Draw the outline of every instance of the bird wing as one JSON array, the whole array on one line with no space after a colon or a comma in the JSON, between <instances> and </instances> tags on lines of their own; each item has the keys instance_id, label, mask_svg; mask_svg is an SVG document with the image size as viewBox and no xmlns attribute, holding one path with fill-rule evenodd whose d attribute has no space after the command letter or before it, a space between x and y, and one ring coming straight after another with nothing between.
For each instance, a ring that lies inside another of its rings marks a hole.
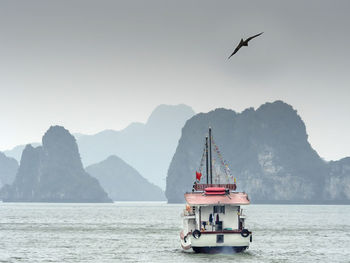
<instances>
[{"instance_id":1,"label":"bird wing","mask_svg":"<svg viewBox=\"0 0 350 263\"><path fill-rule=\"evenodd\" d=\"M235 54L239 51L238 50L242 47L242 43L244 42L241 41L230 56L227 58L229 59Z\"/></svg>"},{"instance_id":2,"label":"bird wing","mask_svg":"<svg viewBox=\"0 0 350 263\"><path fill-rule=\"evenodd\" d=\"M264 33L262 32L246 39L245 42L247 42L247 43L252 39L261 35L262 34Z\"/></svg>"}]
</instances>

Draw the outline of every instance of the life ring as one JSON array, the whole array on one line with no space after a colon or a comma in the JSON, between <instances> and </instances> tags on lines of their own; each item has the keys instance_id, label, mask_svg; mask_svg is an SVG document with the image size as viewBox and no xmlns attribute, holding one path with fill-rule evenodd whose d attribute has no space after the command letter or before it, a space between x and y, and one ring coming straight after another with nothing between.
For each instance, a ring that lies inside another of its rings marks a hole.
<instances>
[{"instance_id":1,"label":"life ring","mask_svg":"<svg viewBox=\"0 0 350 263\"><path fill-rule=\"evenodd\" d=\"M249 236L250 233L248 229L243 229L241 232L241 236L245 238Z\"/></svg>"},{"instance_id":2,"label":"life ring","mask_svg":"<svg viewBox=\"0 0 350 263\"><path fill-rule=\"evenodd\" d=\"M192 234L194 238L198 239L201 235L201 232L199 230L195 230Z\"/></svg>"}]
</instances>

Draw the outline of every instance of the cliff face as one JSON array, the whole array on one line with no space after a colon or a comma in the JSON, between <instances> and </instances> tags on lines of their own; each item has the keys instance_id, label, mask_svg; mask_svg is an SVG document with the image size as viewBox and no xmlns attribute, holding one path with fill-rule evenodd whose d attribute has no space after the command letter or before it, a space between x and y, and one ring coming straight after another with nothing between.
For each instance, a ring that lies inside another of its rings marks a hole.
<instances>
[{"instance_id":1,"label":"cliff face","mask_svg":"<svg viewBox=\"0 0 350 263\"><path fill-rule=\"evenodd\" d=\"M228 162L233 175L238 181L238 190L248 192L253 203L328 203L331 196L333 201L340 200L349 203L349 164L348 160L338 163L328 164L322 160L309 144L304 123L297 113L291 106L280 101L272 103L266 103L256 110L248 109L240 113L224 109L220 109L204 114L199 114L188 120L182 131L182 135L168 171L166 194L169 202L183 202L183 193L191 190L196 169L198 169L205 137L209 126L213 127L213 136L224 157ZM341 191L338 186L343 183ZM332 170L333 175L329 176Z\"/></svg>"},{"instance_id":2,"label":"cliff face","mask_svg":"<svg viewBox=\"0 0 350 263\"><path fill-rule=\"evenodd\" d=\"M350 197L350 157L342 159L338 161L333 161L329 163L329 174L326 179L324 194L329 202L344 203L349 203Z\"/></svg>"},{"instance_id":3,"label":"cliff face","mask_svg":"<svg viewBox=\"0 0 350 263\"><path fill-rule=\"evenodd\" d=\"M16 160L13 158L8 157L4 154L1 151L0 154L0 189L6 184L12 184L12 183L14 179L18 168L18 164Z\"/></svg>"},{"instance_id":4,"label":"cliff face","mask_svg":"<svg viewBox=\"0 0 350 263\"><path fill-rule=\"evenodd\" d=\"M9 187L3 190L4 201L10 201L14 202L18 201L29 202L109 202L111 201L101 187L96 179L87 174L83 168L80 158L78 148L74 137L65 129L59 126L53 126L47 131L43 137L41 146L34 148L30 145L27 145L22 154L20 166L13 184Z\"/></svg>"},{"instance_id":5,"label":"cliff face","mask_svg":"<svg viewBox=\"0 0 350 263\"><path fill-rule=\"evenodd\" d=\"M166 201L165 196L163 191L157 186L151 183L139 174L135 169L116 156L111 156L99 163L87 167L86 171L98 180L113 201Z\"/></svg>"}]
</instances>

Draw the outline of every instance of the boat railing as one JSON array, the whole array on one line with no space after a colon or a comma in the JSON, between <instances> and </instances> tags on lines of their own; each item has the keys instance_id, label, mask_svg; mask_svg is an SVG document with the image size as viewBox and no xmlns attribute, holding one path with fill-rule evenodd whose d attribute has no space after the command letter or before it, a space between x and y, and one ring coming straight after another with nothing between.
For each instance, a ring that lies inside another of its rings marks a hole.
<instances>
[{"instance_id":1,"label":"boat railing","mask_svg":"<svg viewBox=\"0 0 350 263\"><path fill-rule=\"evenodd\" d=\"M195 213L191 210L189 211L185 209L183 211L183 216L195 216Z\"/></svg>"},{"instance_id":2,"label":"boat railing","mask_svg":"<svg viewBox=\"0 0 350 263\"><path fill-rule=\"evenodd\" d=\"M223 188L231 190L236 190L236 186L235 182L234 184L203 184L195 183L194 188L197 191L203 191L206 189L204 188L216 187Z\"/></svg>"}]
</instances>

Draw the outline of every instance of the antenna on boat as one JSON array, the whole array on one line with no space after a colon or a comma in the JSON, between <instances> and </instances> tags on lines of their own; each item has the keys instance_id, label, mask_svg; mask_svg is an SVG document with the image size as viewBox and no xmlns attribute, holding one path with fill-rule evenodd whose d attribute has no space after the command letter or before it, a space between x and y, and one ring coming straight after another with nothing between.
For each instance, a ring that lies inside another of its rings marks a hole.
<instances>
[{"instance_id":1,"label":"antenna on boat","mask_svg":"<svg viewBox=\"0 0 350 263\"><path fill-rule=\"evenodd\" d=\"M209 182L209 178L208 165L208 136L206 136L206 142L205 146L206 150L206 184L210 183Z\"/></svg>"},{"instance_id":2,"label":"antenna on boat","mask_svg":"<svg viewBox=\"0 0 350 263\"><path fill-rule=\"evenodd\" d=\"M210 158L210 184L212 184L212 138L211 131L211 127L209 127L209 150L210 156L209 154Z\"/></svg>"}]
</instances>

